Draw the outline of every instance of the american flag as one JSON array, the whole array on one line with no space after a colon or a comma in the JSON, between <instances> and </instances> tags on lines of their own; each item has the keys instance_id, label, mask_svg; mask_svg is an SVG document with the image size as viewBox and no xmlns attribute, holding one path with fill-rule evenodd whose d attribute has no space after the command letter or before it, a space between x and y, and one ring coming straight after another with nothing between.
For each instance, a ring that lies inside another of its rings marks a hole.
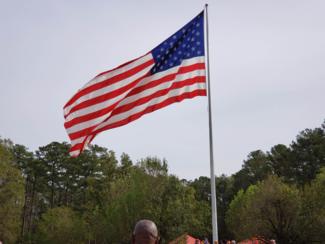
<instances>
[{"instance_id":1,"label":"american flag","mask_svg":"<svg viewBox=\"0 0 325 244\"><path fill-rule=\"evenodd\" d=\"M64 108L65 127L71 141L70 156L78 156L82 151L94 138L100 132L124 125L139 118L145 114L152 112L173 103L198 96L206 96L205 71L204 42L204 12L202 12L193 19L182 28L151 51L145 55L121 65L114 69L102 73L98 75L91 80L74 95L66 104Z\"/></svg>"}]
</instances>

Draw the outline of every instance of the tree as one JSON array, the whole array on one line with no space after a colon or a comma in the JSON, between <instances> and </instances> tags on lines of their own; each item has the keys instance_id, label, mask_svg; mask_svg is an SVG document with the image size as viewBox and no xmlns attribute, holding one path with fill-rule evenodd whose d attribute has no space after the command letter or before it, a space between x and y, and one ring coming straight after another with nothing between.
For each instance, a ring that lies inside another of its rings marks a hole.
<instances>
[{"instance_id":1,"label":"tree","mask_svg":"<svg viewBox=\"0 0 325 244\"><path fill-rule=\"evenodd\" d=\"M66 207L57 207L49 210L44 214L42 216L41 220L38 225L37 239L37 243L44 243L49 244L64 243L71 244L84 243L87 239L85 235L85 225L82 220L78 215L78 214L71 209Z\"/></svg>"},{"instance_id":2,"label":"tree","mask_svg":"<svg viewBox=\"0 0 325 244\"><path fill-rule=\"evenodd\" d=\"M304 130L297 136L296 141L291 144L292 151L293 155L293 162L294 174L297 183L301 186L312 181L320 171L320 168L325 166L325 121L321 128L309 129Z\"/></svg>"},{"instance_id":3,"label":"tree","mask_svg":"<svg viewBox=\"0 0 325 244\"><path fill-rule=\"evenodd\" d=\"M271 176L256 185L251 186L245 191L239 191L235 198L231 203L228 211L226 221L229 229L233 231L237 239L243 239L251 237L255 235L261 235L269 239L275 238L280 243L298 243L299 239L298 227L301 204L301 199L298 191L295 187L287 185L279 178L275 176Z\"/></svg>"},{"instance_id":4,"label":"tree","mask_svg":"<svg viewBox=\"0 0 325 244\"><path fill-rule=\"evenodd\" d=\"M234 174L234 186L233 184L235 193L236 192L241 189L247 189L250 185L255 184L259 181L263 180L264 179L272 172L267 155L263 151L259 150L256 151L254 151L249 154L247 160L245 160L241 170Z\"/></svg>"},{"instance_id":5,"label":"tree","mask_svg":"<svg viewBox=\"0 0 325 244\"><path fill-rule=\"evenodd\" d=\"M306 186L303 192L302 211L300 218L300 226L299 231L301 240L307 243L325 243L325 193L324 189L325 185L325 166L320 171L316 178L311 183L311 184Z\"/></svg>"},{"instance_id":6,"label":"tree","mask_svg":"<svg viewBox=\"0 0 325 244\"><path fill-rule=\"evenodd\" d=\"M20 217L22 210L24 202L24 180L21 175L21 171L15 166L13 161L13 157L6 141L0 140L0 221L0 240L6 243L14 243L17 239L19 235L19 231L21 226L21 221Z\"/></svg>"},{"instance_id":7,"label":"tree","mask_svg":"<svg viewBox=\"0 0 325 244\"><path fill-rule=\"evenodd\" d=\"M294 163L293 154L291 148L286 146L282 144L278 144L278 145L273 146L270 151L271 152L267 152L268 162L272 170L272 173L278 176L283 178L285 182L290 183L296 183L295 172L293 165Z\"/></svg>"}]
</instances>

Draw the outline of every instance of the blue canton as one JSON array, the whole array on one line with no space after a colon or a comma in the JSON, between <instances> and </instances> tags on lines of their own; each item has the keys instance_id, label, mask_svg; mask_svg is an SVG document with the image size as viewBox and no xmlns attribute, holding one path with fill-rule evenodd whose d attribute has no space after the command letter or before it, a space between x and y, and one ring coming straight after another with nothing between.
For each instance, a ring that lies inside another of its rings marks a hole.
<instances>
[{"instance_id":1,"label":"blue canton","mask_svg":"<svg viewBox=\"0 0 325 244\"><path fill-rule=\"evenodd\" d=\"M184 59L188 59L199 56L204 56L204 15L202 11L200 14L178 31L162 43L152 50L152 54L155 62L155 64L151 70L152 75L153 74L172 68L181 64Z\"/></svg>"}]
</instances>

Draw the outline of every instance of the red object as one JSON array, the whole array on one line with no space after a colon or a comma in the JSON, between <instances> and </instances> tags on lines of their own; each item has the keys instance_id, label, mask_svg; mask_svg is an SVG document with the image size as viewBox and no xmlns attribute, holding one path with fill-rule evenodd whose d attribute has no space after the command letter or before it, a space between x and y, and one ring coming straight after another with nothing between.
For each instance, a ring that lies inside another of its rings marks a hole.
<instances>
[{"instance_id":1,"label":"red object","mask_svg":"<svg viewBox=\"0 0 325 244\"><path fill-rule=\"evenodd\" d=\"M196 240L198 240L193 237L188 235L187 235L186 240L186 244L196 244Z\"/></svg>"},{"instance_id":2,"label":"red object","mask_svg":"<svg viewBox=\"0 0 325 244\"><path fill-rule=\"evenodd\" d=\"M194 244L201 243L201 241L200 240L193 237L189 235L184 234L184 235L181 236L174 240L168 243L171 244Z\"/></svg>"}]
</instances>

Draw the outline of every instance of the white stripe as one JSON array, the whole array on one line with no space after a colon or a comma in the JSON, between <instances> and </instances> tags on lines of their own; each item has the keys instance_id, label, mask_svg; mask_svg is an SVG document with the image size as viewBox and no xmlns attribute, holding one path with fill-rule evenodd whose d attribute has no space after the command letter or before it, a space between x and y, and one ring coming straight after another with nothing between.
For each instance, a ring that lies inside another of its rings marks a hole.
<instances>
[{"instance_id":1,"label":"white stripe","mask_svg":"<svg viewBox=\"0 0 325 244\"><path fill-rule=\"evenodd\" d=\"M177 73L180 67L184 67L197 63L204 62L204 57L197 57L191 59L183 60L183 62L178 66L168 70L161 72L155 74L149 77L144 78L143 80L139 82L137 86L134 88L142 86L152 81L157 80L164 77L165 76ZM69 114L65 120L65 122L67 122L75 118L89 114L105 108L112 105L113 104L117 101L121 99L126 94L121 94L121 95L112 99L87 107L83 109L78 110ZM128 103L123 101L122 99L122 104L126 104ZM173 81L178 81L182 79L177 79ZM125 99L128 100L128 98Z\"/></svg>"},{"instance_id":2,"label":"white stripe","mask_svg":"<svg viewBox=\"0 0 325 244\"><path fill-rule=\"evenodd\" d=\"M80 137L76 139L71 141L71 146L73 146L77 144L82 143L85 138L87 137L85 136L81 137Z\"/></svg>"},{"instance_id":3,"label":"white stripe","mask_svg":"<svg viewBox=\"0 0 325 244\"><path fill-rule=\"evenodd\" d=\"M155 65L153 64L148 67L133 75L110 86L107 86L99 90L97 90L86 95L82 97L81 97L77 100L70 106L65 109L66 114L68 114L72 108L80 103L99 96L103 95L108 92L111 92L117 89L119 89L131 83L140 78L150 71L150 69ZM71 120L77 117L90 113L86 111L90 111L94 112L91 107L91 106L90 106L83 109L78 110L68 115L66 119L66 122ZM106 107L111 105L117 101L121 97L117 97L117 99L113 98L102 102L102 103L106 104L101 107ZM128 89L127 91L122 94L125 94L129 92L129 90ZM69 112L66 112L68 108ZM97 105L92 105L92 106L96 106Z\"/></svg>"},{"instance_id":4,"label":"white stripe","mask_svg":"<svg viewBox=\"0 0 325 244\"><path fill-rule=\"evenodd\" d=\"M96 77L91 80L83 86L81 90L82 90L90 86L108 79L123 73L140 65L152 59L152 57L151 53L150 53L138 59L133 62L118 69L110 71L102 75Z\"/></svg>"},{"instance_id":5,"label":"white stripe","mask_svg":"<svg viewBox=\"0 0 325 244\"><path fill-rule=\"evenodd\" d=\"M65 108L64 109L64 115L67 115L73 107L83 102L88 100L102 95L108 92L113 91L124 86L146 74L154 65L155 64L152 64L139 72L125 79L113 84L94 91L84 95ZM140 59L138 59L144 61L141 63L145 63L147 61L148 57L152 58L152 54L151 53ZM124 70L125 73L129 70ZM123 68L120 69L124 69L124 66Z\"/></svg>"},{"instance_id":6,"label":"white stripe","mask_svg":"<svg viewBox=\"0 0 325 244\"><path fill-rule=\"evenodd\" d=\"M75 118L89 114L110 106L114 104L116 102L122 99L126 96L124 95L130 91L126 91L128 92L123 93L118 96L100 103L89 106L83 109L78 110L74 112L73 112L66 117L65 122L68 122Z\"/></svg>"},{"instance_id":7,"label":"white stripe","mask_svg":"<svg viewBox=\"0 0 325 244\"><path fill-rule=\"evenodd\" d=\"M120 114L113 116L107 121L97 126L93 131L95 132L95 131L104 127L110 124L120 121L129 117L130 115L138 113L144 111L147 107L160 103L169 98L178 96L184 93L191 92L200 89L206 89L206 87L205 83L196 83L191 85L169 91L166 95L155 98L146 103L139 106L137 106L132 109Z\"/></svg>"},{"instance_id":8,"label":"white stripe","mask_svg":"<svg viewBox=\"0 0 325 244\"><path fill-rule=\"evenodd\" d=\"M78 156L80 152L80 150L74 150L76 151L71 151L69 152L70 156L74 157L72 156Z\"/></svg>"},{"instance_id":9,"label":"white stripe","mask_svg":"<svg viewBox=\"0 0 325 244\"><path fill-rule=\"evenodd\" d=\"M141 92L125 98L119 104L116 108L133 102L141 98L149 96L160 90L162 90L170 88L175 82L179 82L192 78L199 76L205 76L205 70L203 69L201 70L196 70L186 73L176 75L175 79L171 80L172 81L165 82L154 87L145 90Z\"/></svg>"},{"instance_id":10,"label":"white stripe","mask_svg":"<svg viewBox=\"0 0 325 244\"><path fill-rule=\"evenodd\" d=\"M77 132L82 130L93 126L98 124L103 121L110 116L110 115L112 111L110 111L110 112L99 117L83 122L80 123L70 127L71 128L66 128L67 133L69 134Z\"/></svg>"},{"instance_id":11,"label":"white stripe","mask_svg":"<svg viewBox=\"0 0 325 244\"><path fill-rule=\"evenodd\" d=\"M200 57L189 58L191 59L186 59L182 60L181 64L170 69L160 72L156 73L150 77L149 76L150 80L154 80L159 79L169 74L173 73L177 73L178 69L181 67L189 66L195 64L200 63L204 63L205 61L205 60L204 56L198 56ZM152 77L153 79L150 78Z\"/></svg>"}]
</instances>

